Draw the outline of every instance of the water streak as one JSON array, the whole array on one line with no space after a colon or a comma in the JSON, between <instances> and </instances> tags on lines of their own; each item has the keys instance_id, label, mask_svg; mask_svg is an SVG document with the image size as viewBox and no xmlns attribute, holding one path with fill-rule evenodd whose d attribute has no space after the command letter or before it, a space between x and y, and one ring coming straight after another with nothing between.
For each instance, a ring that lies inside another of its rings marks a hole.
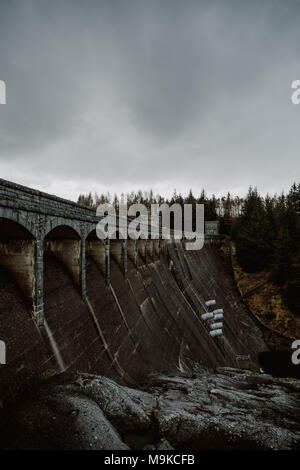
<instances>
[{"instance_id":1,"label":"water streak","mask_svg":"<svg viewBox=\"0 0 300 470\"><path fill-rule=\"evenodd\" d=\"M56 359L58 365L61 372L64 372L66 369L61 355L59 349L55 340L52 332L46 320L44 320L44 327L47 334L52 351Z\"/></svg>"}]
</instances>

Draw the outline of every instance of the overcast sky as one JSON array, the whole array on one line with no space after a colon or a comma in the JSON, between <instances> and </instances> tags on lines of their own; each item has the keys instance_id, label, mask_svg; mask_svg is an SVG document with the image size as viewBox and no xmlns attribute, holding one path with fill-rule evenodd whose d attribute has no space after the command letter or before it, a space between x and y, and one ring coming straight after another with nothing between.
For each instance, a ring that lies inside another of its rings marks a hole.
<instances>
[{"instance_id":1,"label":"overcast sky","mask_svg":"<svg viewBox=\"0 0 300 470\"><path fill-rule=\"evenodd\" d=\"M228 191L243 195L251 183L263 192L278 192L289 187L300 176L300 107L291 103L291 82L300 78L300 1L265 1L137 0L71 0L0 0L0 78L7 83L7 105L0 105L0 177L76 200L79 192L118 192L141 188L170 195L174 188L184 193L191 187L196 196L202 188L218 195Z\"/></svg>"}]
</instances>

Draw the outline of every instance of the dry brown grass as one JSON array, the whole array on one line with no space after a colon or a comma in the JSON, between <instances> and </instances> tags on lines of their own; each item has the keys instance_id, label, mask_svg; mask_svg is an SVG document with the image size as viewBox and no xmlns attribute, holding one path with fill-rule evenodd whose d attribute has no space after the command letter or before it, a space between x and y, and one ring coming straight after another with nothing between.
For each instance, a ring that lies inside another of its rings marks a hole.
<instances>
[{"instance_id":1,"label":"dry brown grass","mask_svg":"<svg viewBox=\"0 0 300 470\"><path fill-rule=\"evenodd\" d=\"M283 295L280 287L274 285L270 279L270 272L264 271L257 273L248 273L244 272L238 263L233 244L232 263L235 279L240 290L243 296L251 289L261 284L264 284L250 295L245 297L245 301L253 313L260 321L273 330L286 336L293 338L300 338L300 318L290 311Z\"/></svg>"}]
</instances>

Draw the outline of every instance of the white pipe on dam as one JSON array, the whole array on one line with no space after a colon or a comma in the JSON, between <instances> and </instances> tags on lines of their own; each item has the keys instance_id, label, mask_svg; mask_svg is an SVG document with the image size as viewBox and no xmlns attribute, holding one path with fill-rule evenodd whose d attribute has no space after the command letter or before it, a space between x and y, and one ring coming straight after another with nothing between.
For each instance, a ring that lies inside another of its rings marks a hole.
<instances>
[{"instance_id":1,"label":"white pipe on dam","mask_svg":"<svg viewBox=\"0 0 300 470\"><path fill-rule=\"evenodd\" d=\"M208 312L203 314L202 313L201 317L204 321L205 320L214 318L213 312Z\"/></svg>"},{"instance_id":2,"label":"white pipe on dam","mask_svg":"<svg viewBox=\"0 0 300 470\"><path fill-rule=\"evenodd\" d=\"M215 322L217 323L212 323L210 326L211 329L222 329L223 323L221 322Z\"/></svg>"},{"instance_id":3,"label":"white pipe on dam","mask_svg":"<svg viewBox=\"0 0 300 470\"><path fill-rule=\"evenodd\" d=\"M223 319L223 314L219 313L221 314L214 314L213 316L214 320L219 320Z\"/></svg>"},{"instance_id":4,"label":"white pipe on dam","mask_svg":"<svg viewBox=\"0 0 300 470\"><path fill-rule=\"evenodd\" d=\"M210 332L210 336L212 336L213 337L222 335L222 329L216 329L211 331Z\"/></svg>"},{"instance_id":5,"label":"white pipe on dam","mask_svg":"<svg viewBox=\"0 0 300 470\"><path fill-rule=\"evenodd\" d=\"M224 312L222 308L218 309L217 309L213 311L213 314L223 314Z\"/></svg>"},{"instance_id":6,"label":"white pipe on dam","mask_svg":"<svg viewBox=\"0 0 300 470\"><path fill-rule=\"evenodd\" d=\"M206 306L211 306L216 304L216 300L214 299L210 299L212 300L209 300L205 302Z\"/></svg>"}]
</instances>

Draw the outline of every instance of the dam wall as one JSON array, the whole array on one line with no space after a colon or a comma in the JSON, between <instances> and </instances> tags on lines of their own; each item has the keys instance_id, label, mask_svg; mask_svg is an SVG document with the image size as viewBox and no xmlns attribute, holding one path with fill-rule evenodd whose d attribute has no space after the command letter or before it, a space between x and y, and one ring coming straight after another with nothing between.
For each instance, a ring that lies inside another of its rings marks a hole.
<instances>
[{"instance_id":1,"label":"dam wall","mask_svg":"<svg viewBox=\"0 0 300 470\"><path fill-rule=\"evenodd\" d=\"M13 399L21 392L42 379L63 371L78 371L104 375L122 384L133 385L141 381L152 371L190 371L195 363L206 367L237 366L237 356L258 353L266 348L260 331L249 315L235 288L234 280L228 275L220 238L212 235L206 238L204 247L198 251L186 251L184 240L126 240L100 241L95 235L96 216L93 211L54 197L10 183L0 181L0 267L0 339L6 344L6 364L0 364L0 399L2 403ZM216 308L224 309L223 336L210 337L208 323L201 318L202 314L211 310L205 302L210 299L216 299ZM61 206L57 216L55 206L61 202ZM11 197L20 191L20 199ZM7 195L7 188L14 191Z\"/></svg>"}]
</instances>

